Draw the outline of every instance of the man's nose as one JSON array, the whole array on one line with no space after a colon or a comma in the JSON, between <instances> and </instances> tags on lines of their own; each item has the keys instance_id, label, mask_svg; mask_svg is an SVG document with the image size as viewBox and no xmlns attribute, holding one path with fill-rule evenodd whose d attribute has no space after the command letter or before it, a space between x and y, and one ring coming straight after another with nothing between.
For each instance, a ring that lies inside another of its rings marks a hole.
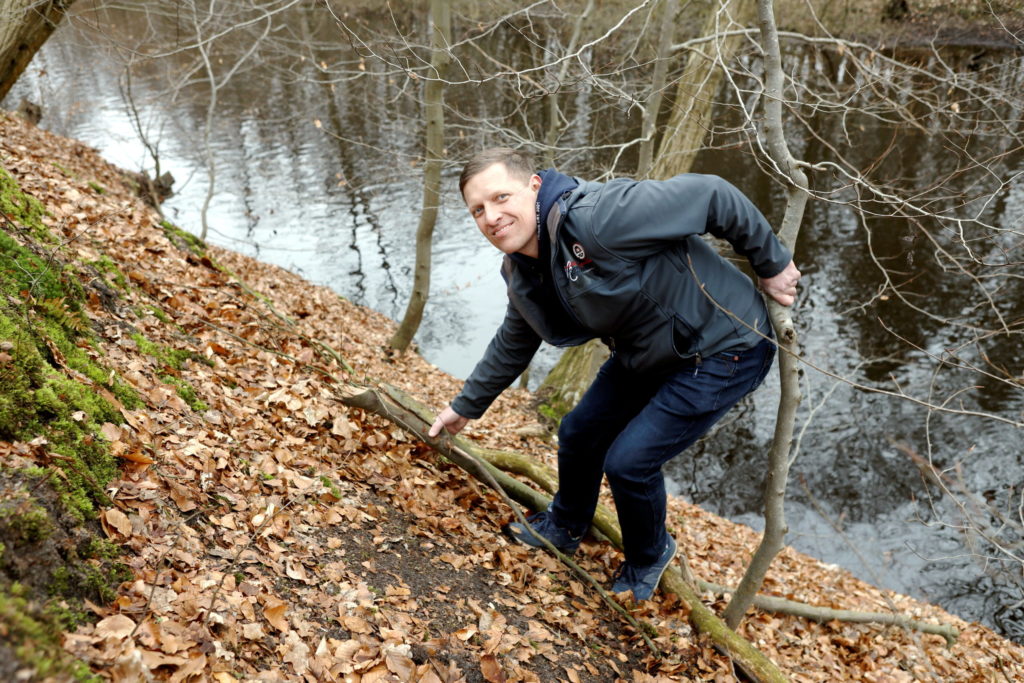
<instances>
[{"instance_id":1,"label":"man's nose","mask_svg":"<svg viewBox=\"0 0 1024 683\"><path fill-rule=\"evenodd\" d=\"M495 205L485 205L484 208L485 219L488 225L494 224L498 220L500 216L500 212Z\"/></svg>"}]
</instances>

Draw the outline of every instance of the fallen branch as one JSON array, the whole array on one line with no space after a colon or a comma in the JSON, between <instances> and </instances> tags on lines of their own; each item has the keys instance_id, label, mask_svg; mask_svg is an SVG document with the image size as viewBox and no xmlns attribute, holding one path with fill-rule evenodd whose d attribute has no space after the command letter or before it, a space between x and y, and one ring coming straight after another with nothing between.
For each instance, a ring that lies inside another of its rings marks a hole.
<instances>
[{"instance_id":1,"label":"fallen branch","mask_svg":"<svg viewBox=\"0 0 1024 683\"><path fill-rule=\"evenodd\" d=\"M474 476L501 495L516 516L518 521L534 535L552 553L597 590L606 603L627 620L641 636L655 656L660 657L661 653L647 635L647 631L654 631L653 627L642 625L609 595L597 582L592 575L581 567L568 556L560 551L547 539L535 532L498 479L505 479L507 483L518 482L485 461L478 458L451 443L451 437L445 432L436 439L429 436L428 432L431 421L424 420L420 410L409 410L399 401L395 403L385 402L377 391L370 390L354 395L352 404L388 419L420 436L437 450L446 454L464 469L469 469L459 463L472 463ZM397 393L408 401L413 400L392 387L387 387L390 393Z\"/></svg>"},{"instance_id":2,"label":"fallen branch","mask_svg":"<svg viewBox=\"0 0 1024 683\"><path fill-rule=\"evenodd\" d=\"M397 424L421 439L440 453L488 486L497 485L512 499L535 510L545 509L551 498L491 466L460 447L457 439L428 437L428 431L433 420L421 416L422 407L401 392L391 387L384 387L380 390L349 385L341 397L342 403L369 411ZM708 635L718 648L725 654L753 681L776 682L788 680L772 661L760 652L748 641L726 626L724 622L702 603L695 589L684 581L678 568L671 567L662 578L662 587L680 596L690 606L690 620L698 631ZM595 524L610 540L614 535L621 544L621 535L615 522L605 528L605 521L595 516Z\"/></svg>"},{"instance_id":3,"label":"fallen branch","mask_svg":"<svg viewBox=\"0 0 1024 683\"><path fill-rule=\"evenodd\" d=\"M942 636L950 647L955 643L960 633L953 625L922 622L900 614L881 612L869 612L821 607L773 596L758 595L753 603L762 610L796 616L818 622L839 621L849 623L858 623L892 625L911 630ZM720 594L727 594L733 592L733 588L699 580L698 585L703 590Z\"/></svg>"}]
</instances>

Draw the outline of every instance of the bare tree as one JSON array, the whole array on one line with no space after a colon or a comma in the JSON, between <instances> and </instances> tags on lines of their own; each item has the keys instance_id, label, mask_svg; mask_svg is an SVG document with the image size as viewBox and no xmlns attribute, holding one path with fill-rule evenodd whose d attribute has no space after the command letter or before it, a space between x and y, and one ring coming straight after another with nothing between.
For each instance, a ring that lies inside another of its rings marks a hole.
<instances>
[{"instance_id":1,"label":"bare tree","mask_svg":"<svg viewBox=\"0 0 1024 683\"><path fill-rule=\"evenodd\" d=\"M441 173L444 162L444 80L450 59L448 49L451 42L450 13L449 0L430 0L431 67L432 73L424 86L423 111L426 124L423 201L419 223L416 234L416 262L411 296L403 319L389 342L391 347L401 352L407 349L419 327L429 293L430 281L432 239L440 202Z\"/></svg>"},{"instance_id":2,"label":"bare tree","mask_svg":"<svg viewBox=\"0 0 1024 683\"><path fill-rule=\"evenodd\" d=\"M0 100L4 99L11 88L27 67L33 57L50 36L64 17L74 0L1 0L0 5Z\"/></svg>"}]
</instances>

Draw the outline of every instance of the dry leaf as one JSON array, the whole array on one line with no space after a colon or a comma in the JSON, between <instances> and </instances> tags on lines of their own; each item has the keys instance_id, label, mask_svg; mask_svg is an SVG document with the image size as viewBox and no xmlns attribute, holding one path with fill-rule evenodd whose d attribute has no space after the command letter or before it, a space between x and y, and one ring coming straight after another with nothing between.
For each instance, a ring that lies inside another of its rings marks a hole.
<instances>
[{"instance_id":1,"label":"dry leaf","mask_svg":"<svg viewBox=\"0 0 1024 683\"><path fill-rule=\"evenodd\" d=\"M480 666L481 672L485 680L489 683L505 683L506 679L505 673L494 655L490 654L485 654L480 659Z\"/></svg>"},{"instance_id":2,"label":"dry leaf","mask_svg":"<svg viewBox=\"0 0 1024 683\"><path fill-rule=\"evenodd\" d=\"M108 441L112 442L120 440L122 433L121 428L109 422L105 422L100 428L100 432Z\"/></svg>"},{"instance_id":3,"label":"dry leaf","mask_svg":"<svg viewBox=\"0 0 1024 683\"><path fill-rule=\"evenodd\" d=\"M142 464L154 464L156 461L139 451L132 451L119 454L121 458L134 462Z\"/></svg>"},{"instance_id":4,"label":"dry leaf","mask_svg":"<svg viewBox=\"0 0 1024 683\"><path fill-rule=\"evenodd\" d=\"M290 629L284 617L284 615L287 610L287 603L271 598L268 601L264 609L264 616L270 624L279 631L286 632Z\"/></svg>"},{"instance_id":5,"label":"dry leaf","mask_svg":"<svg viewBox=\"0 0 1024 683\"><path fill-rule=\"evenodd\" d=\"M357 616L351 615L341 616L339 620L342 625L350 632L360 634L368 634L373 633L373 627L365 620Z\"/></svg>"},{"instance_id":6,"label":"dry leaf","mask_svg":"<svg viewBox=\"0 0 1024 683\"><path fill-rule=\"evenodd\" d=\"M108 524L114 528L117 532L126 537L132 536L132 526L131 522L127 516L117 508L110 508L104 512L104 518Z\"/></svg>"},{"instance_id":7,"label":"dry leaf","mask_svg":"<svg viewBox=\"0 0 1024 683\"><path fill-rule=\"evenodd\" d=\"M201 675L207 664L206 656L201 654L200 655L187 661L186 663L179 667L177 671L169 678L170 683L180 683L187 680L196 675Z\"/></svg>"},{"instance_id":8,"label":"dry leaf","mask_svg":"<svg viewBox=\"0 0 1024 683\"><path fill-rule=\"evenodd\" d=\"M128 617L122 614L116 614L102 620L96 624L94 632L97 637L104 638L124 638L131 634L135 627L135 622Z\"/></svg>"}]
</instances>

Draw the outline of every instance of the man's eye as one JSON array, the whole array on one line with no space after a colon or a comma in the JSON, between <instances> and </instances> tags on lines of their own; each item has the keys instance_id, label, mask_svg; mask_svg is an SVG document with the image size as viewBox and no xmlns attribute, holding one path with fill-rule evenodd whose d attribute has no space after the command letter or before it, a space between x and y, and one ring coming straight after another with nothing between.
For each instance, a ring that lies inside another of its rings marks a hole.
<instances>
[{"instance_id":1,"label":"man's eye","mask_svg":"<svg viewBox=\"0 0 1024 683\"><path fill-rule=\"evenodd\" d=\"M476 216L480 215L482 211L482 207L476 207L471 210L471 215Z\"/></svg>"},{"instance_id":2,"label":"man's eye","mask_svg":"<svg viewBox=\"0 0 1024 683\"><path fill-rule=\"evenodd\" d=\"M507 193L503 193L501 194L500 194L496 197L497 201L505 201L510 195Z\"/></svg>"}]
</instances>

